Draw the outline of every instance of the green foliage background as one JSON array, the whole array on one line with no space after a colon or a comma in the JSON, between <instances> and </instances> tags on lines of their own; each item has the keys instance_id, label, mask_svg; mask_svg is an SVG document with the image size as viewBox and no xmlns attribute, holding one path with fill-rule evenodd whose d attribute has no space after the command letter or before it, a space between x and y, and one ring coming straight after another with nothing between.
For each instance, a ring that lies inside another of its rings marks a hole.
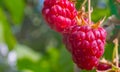
<instances>
[{"instance_id":1,"label":"green foliage background","mask_svg":"<svg viewBox=\"0 0 120 72\"><path fill-rule=\"evenodd\" d=\"M8 54L5 56L3 56L0 52L0 72L73 72L74 70L74 64L73 64L71 56L67 50L66 50L64 45L63 44L62 39L60 35L49 28L43 18L41 13L40 8L42 8L40 4L42 4L42 0L0 0L0 44L5 44L8 48ZM92 14L92 19L94 22L98 22L97 21L105 16L108 17L113 14L117 15L119 19L120 16L118 15L116 6L110 1L114 1L115 0L92 0L92 5L94 10ZM104 57L109 60L112 60L111 56L112 54L113 49L113 45L112 43L108 43L107 45L106 43L106 50L103 57ZM8 62L8 58L7 58L10 52L11 52L13 51L16 53L17 57L14 65L11 66ZM81 3L84 1L82 0L77 0L78 2L76 6L76 8L79 8ZM102 1L104 2L102 3L106 5L101 5L104 7L100 7L99 4ZM87 71L80 71L83 72L89 72ZM91 72L95 72L93 71L88 71ZM1 49L1 45L0 47Z\"/></svg>"}]
</instances>

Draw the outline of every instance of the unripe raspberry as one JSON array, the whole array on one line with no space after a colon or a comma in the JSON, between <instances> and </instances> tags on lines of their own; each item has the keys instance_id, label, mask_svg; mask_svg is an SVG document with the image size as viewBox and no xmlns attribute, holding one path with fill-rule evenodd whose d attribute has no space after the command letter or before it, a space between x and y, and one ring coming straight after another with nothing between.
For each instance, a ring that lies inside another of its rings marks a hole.
<instances>
[{"instance_id":1,"label":"unripe raspberry","mask_svg":"<svg viewBox=\"0 0 120 72\"><path fill-rule=\"evenodd\" d=\"M75 24L76 24L76 19L75 18L77 14L77 11L73 3L67 0L45 0L44 2L44 6L42 10L43 17L44 17L50 27L51 28L56 31L62 33L63 33L65 29Z\"/></svg>"}]
</instances>

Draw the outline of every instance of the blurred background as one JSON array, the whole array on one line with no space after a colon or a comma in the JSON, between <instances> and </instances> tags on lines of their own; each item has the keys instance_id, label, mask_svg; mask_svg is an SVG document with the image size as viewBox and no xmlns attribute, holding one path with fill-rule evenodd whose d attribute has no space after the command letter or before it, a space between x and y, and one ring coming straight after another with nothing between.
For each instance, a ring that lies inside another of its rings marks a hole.
<instances>
[{"instance_id":1,"label":"blurred background","mask_svg":"<svg viewBox=\"0 0 120 72\"><path fill-rule=\"evenodd\" d=\"M41 12L41 8L42 10L44 0L0 0L0 72L74 72L74 65L72 61L71 57L69 53L65 48L64 44L63 44L61 35L52 30L47 26L45 21L42 16ZM103 56L105 58L109 60L112 60L112 56L113 46L112 40L116 37L118 37L120 41L120 7L119 0L92 0L92 6L94 10L92 14L92 20L95 22L99 21L101 19L105 16L106 16L106 19L103 25L103 27L107 30L108 34L107 39L106 50ZM84 1L82 0L77 0L76 8L78 9L80 8L80 4Z\"/></svg>"}]
</instances>

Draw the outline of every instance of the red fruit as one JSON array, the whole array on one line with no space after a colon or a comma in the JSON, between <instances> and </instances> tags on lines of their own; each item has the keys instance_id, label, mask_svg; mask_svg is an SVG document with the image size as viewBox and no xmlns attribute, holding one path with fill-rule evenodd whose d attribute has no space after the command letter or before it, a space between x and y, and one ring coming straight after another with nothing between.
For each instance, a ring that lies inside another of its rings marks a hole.
<instances>
[{"instance_id":1,"label":"red fruit","mask_svg":"<svg viewBox=\"0 0 120 72\"><path fill-rule=\"evenodd\" d=\"M63 34L64 43L66 44L67 48L72 54L73 60L77 65L78 67L83 69L90 70L94 68L94 67L98 65L99 58L103 55L104 51L104 48L106 36L106 32L102 27L94 28L90 27L92 26L73 26L75 27L70 27L72 28L68 31L71 31L65 34Z\"/></svg>"},{"instance_id":2,"label":"red fruit","mask_svg":"<svg viewBox=\"0 0 120 72\"><path fill-rule=\"evenodd\" d=\"M75 18L77 14L77 9L76 11L75 7L73 3L67 0L45 0L44 2L44 6L42 10L42 13L45 19L48 23L48 24L50 27L51 28L54 30L56 30L58 32L63 33L65 29L75 24L76 24L76 19Z\"/></svg>"},{"instance_id":3,"label":"red fruit","mask_svg":"<svg viewBox=\"0 0 120 72\"><path fill-rule=\"evenodd\" d=\"M97 70L102 71L107 70L113 67L109 64L103 63L99 63L97 67L96 68Z\"/></svg>"}]
</instances>

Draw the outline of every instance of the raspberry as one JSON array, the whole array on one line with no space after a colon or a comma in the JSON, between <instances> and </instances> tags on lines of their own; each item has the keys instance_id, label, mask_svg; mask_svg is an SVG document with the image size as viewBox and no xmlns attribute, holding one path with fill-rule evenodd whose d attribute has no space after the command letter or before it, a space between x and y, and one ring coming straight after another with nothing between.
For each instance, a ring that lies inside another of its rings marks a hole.
<instances>
[{"instance_id":1,"label":"raspberry","mask_svg":"<svg viewBox=\"0 0 120 72\"><path fill-rule=\"evenodd\" d=\"M69 44L69 39L68 41L69 36L69 32L73 30L74 32L75 30L81 28L79 26L75 28L75 26L78 26L76 25L72 26L68 27L70 28L66 28L64 33L63 34L63 41L68 51L71 52L72 50L70 45ZM88 22L88 19L86 17L85 20L82 22L84 23ZM82 14L81 12L81 19L82 17L84 18L84 15L83 17ZM81 20L81 21L82 21L83 20ZM74 28L76 29L73 29Z\"/></svg>"},{"instance_id":2,"label":"raspberry","mask_svg":"<svg viewBox=\"0 0 120 72\"><path fill-rule=\"evenodd\" d=\"M89 70L93 69L94 67L98 65L99 58L103 55L104 51L104 48L106 36L106 32L102 27L94 28L91 26L86 26L88 25L81 26L75 25L73 28L72 26L70 30L69 28L69 32L64 34L63 33L63 38L65 45L66 43L67 48L72 54L73 61L76 63L79 68Z\"/></svg>"},{"instance_id":3,"label":"raspberry","mask_svg":"<svg viewBox=\"0 0 120 72\"><path fill-rule=\"evenodd\" d=\"M112 68L112 66L108 64L104 63L99 63L97 67L96 68L97 70L102 71L107 70L111 68Z\"/></svg>"},{"instance_id":4,"label":"raspberry","mask_svg":"<svg viewBox=\"0 0 120 72\"><path fill-rule=\"evenodd\" d=\"M48 24L50 27L51 28L56 31L62 33L63 33L65 29L75 24L76 24L76 19L75 18L77 14L77 10L75 8L74 4L71 2L67 0L45 0L44 2L44 6L42 10L42 12L43 16L48 23Z\"/></svg>"}]
</instances>

